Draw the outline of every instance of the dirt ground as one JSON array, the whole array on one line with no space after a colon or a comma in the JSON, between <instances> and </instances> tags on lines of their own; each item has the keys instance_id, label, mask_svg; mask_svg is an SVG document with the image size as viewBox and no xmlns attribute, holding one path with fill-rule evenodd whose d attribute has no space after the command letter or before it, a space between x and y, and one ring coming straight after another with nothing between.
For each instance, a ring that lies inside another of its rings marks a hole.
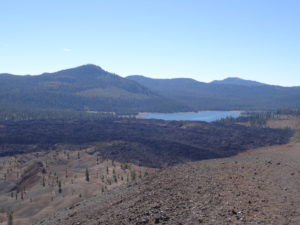
<instances>
[{"instance_id":1,"label":"dirt ground","mask_svg":"<svg viewBox=\"0 0 300 225\"><path fill-rule=\"evenodd\" d=\"M69 208L43 219L37 224L42 225L84 225L105 224L110 225L133 224L137 225L146 224L190 224L203 224L212 225L221 224L225 225L238 224L291 225L300 225L300 144L289 144L287 145L269 147L252 150L229 158L210 160L184 164L165 169L153 175L142 181L125 188L117 188L98 197L89 199Z\"/></svg>"},{"instance_id":2,"label":"dirt ground","mask_svg":"<svg viewBox=\"0 0 300 225\"><path fill-rule=\"evenodd\" d=\"M55 212L86 199L94 196L101 195L109 190L130 182L142 179L148 174L152 173L154 169L139 167L131 164L119 163L102 157L98 157L94 154L89 154L90 149L74 151L67 150L60 152L53 151L25 154L12 157L4 157L0 158L0 224L7 225L7 219L6 212L13 211L14 225L27 225L39 220ZM88 169L89 181L86 180L86 169ZM59 190L59 182L61 186L61 190Z\"/></svg>"},{"instance_id":3,"label":"dirt ground","mask_svg":"<svg viewBox=\"0 0 300 225\"><path fill-rule=\"evenodd\" d=\"M288 115L281 115L281 116L275 119L272 119L267 122L267 127L274 128L287 128L296 129L300 129L300 116Z\"/></svg>"}]
</instances>

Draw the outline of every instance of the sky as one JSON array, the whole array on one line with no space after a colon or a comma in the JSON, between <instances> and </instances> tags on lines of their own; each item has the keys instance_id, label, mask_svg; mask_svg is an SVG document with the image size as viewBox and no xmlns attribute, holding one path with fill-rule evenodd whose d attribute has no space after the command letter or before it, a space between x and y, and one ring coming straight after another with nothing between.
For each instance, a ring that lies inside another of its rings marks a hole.
<instances>
[{"instance_id":1,"label":"sky","mask_svg":"<svg viewBox=\"0 0 300 225\"><path fill-rule=\"evenodd\" d=\"M39 74L45 72L52 72L85 64L92 63L100 66L104 69L122 76L133 75L143 75L155 78L189 77L197 80L206 82L223 79L227 77L236 77L285 86L300 86L300 0L83 0L53 0L49 1L33 0L0 0L0 73L27 74Z\"/></svg>"}]
</instances>

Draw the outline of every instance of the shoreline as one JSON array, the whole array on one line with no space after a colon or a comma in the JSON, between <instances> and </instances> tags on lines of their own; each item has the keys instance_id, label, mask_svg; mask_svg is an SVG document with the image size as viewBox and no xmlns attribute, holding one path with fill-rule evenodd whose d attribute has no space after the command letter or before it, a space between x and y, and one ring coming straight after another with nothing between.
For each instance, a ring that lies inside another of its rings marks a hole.
<instances>
[{"instance_id":1,"label":"shoreline","mask_svg":"<svg viewBox=\"0 0 300 225\"><path fill-rule=\"evenodd\" d=\"M191 114L197 114L207 112L218 113L222 113L222 112L226 113L226 112L230 113L233 112L241 114L246 112L247 111L237 110L222 111L220 110L202 110L204 111L190 112L175 112L169 113L151 112L139 112L135 117L135 118L140 119L152 119L146 117L152 114L159 115L170 115Z\"/></svg>"}]
</instances>

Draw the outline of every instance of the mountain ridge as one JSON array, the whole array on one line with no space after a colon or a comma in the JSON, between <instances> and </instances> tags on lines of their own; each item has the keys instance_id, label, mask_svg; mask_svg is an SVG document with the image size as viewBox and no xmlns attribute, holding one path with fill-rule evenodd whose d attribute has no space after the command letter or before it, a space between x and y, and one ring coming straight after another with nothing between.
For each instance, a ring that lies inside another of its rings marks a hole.
<instances>
[{"instance_id":1,"label":"mountain ridge","mask_svg":"<svg viewBox=\"0 0 300 225\"><path fill-rule=\"evenodd\" d=\"M126 78L133 80L165 97L179 101L194 109L195 111L200 110L275 110L283 108L295 108L300 107L300 103L295 99L300 98L300 87L286 87L264 84L254 81L243 80L239 78L233 80L231 79L219 82L214 82L206 83L191 79L156 79L140 76L129 76Z\"/></svg>"},{"instance_id":2,"label":"mountain ridge","mask_svg":"<svg viewBox=\"0 0 300 225\"><path fill-rule=\"evenodd\" d=\"M52 73L43 73L39 75L26 75L22 76L5 73L0 74L0 109L12 108L17 109L27 108L36 109L46 109L84 111L115 112L125 113L152 112L181 112L207 110L274 110L288 108L299 108L300 87L285 87L265 84L254 81L246 80L239 78L227 78L221 81L215 81L208 83L202 82L189 78L159 79L155 79L142 76L129 76L125 78L113 73L106 71L100 67L92 64L87 64L78 67L62 70Z\"/></svg>"},{"instance_id":3,"label":"mountain ridge","mask_svg":"<svg viewBox=\"0 0 300 225\"><path fill-rule=\"evenodd\" d=\"M106 71L100 67L90 64L51 73L45 73L38 75L18 76L20 75L4 74L0 75L0 81L2 84L0 88L0 102L3 108L7 107L11 104L17 104L21 107L26 107L48 109L69 109L79 111L85 111L88 107L89 110L111 112L128 112L151 111L159 107L158 103L162 102L166 105L165 110L175 107L184 107L179 104L168 100L136 82ZM164 108L164 105L159 108Z\"/></svg>"},{"instance_id":4,"label":"mountain ridge","mask_svg":"<svg viewBox=\"0 0 300 225\"><path fill-rule=\"evenodd\" d=\"M230 84L234 85L251 86L255 86L268 85L270 84L267 84L251 80L248 80L237 77L229 77L222 80L215 80L209 83L216 84ZM273 86L275 86L274 84Z\"/></svg>"},{"instance_id":5,"label":"mountain ridge","mask_svg":"<svg viewBox=\"0 0 300 225\"><path fill-rule=\"evenodd\" d=\"M125 77L129 79L146 79L161 80L166 81L179 80L183 81L184 80L189 81L187 80L191 81L204 84L226 84L235 85L254 86L266 85L273 86L277 86L284 87L286 86L278 85L274 85L260 82L253 80L244 79L239 77L228 77L221 80L214 80L210 82L205 82L197 80L197 79L185 77L163 78L154 78L142 75L129 75ZM293 86L296 87L298 86Z\"/></svg>"}]
</instances>

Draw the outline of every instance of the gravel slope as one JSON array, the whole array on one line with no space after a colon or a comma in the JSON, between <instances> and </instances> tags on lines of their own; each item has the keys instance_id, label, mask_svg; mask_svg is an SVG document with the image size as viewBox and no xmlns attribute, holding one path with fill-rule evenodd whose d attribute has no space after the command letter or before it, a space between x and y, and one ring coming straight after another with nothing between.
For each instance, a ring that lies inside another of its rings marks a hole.
<instances>
[{"instance_id":1,"label":"gravel slope","mask_svg":"<svg viewBox=\"0 0 300 225\"><path fill-rule=\"evenodd\" d=\"M38 225L88 225L105 224L110 225L133 224L137 225L148 224L207 224L211 225L222 224L249 224L296 225L300 223L300 144L291 144L289 145L269 147L246 152L234 157L214 160L209 160L179 165L162 170L155 175L140 183L125 187L118 188L101 196L87 200L40 221Z\"/></svg>"}]
</instances>

